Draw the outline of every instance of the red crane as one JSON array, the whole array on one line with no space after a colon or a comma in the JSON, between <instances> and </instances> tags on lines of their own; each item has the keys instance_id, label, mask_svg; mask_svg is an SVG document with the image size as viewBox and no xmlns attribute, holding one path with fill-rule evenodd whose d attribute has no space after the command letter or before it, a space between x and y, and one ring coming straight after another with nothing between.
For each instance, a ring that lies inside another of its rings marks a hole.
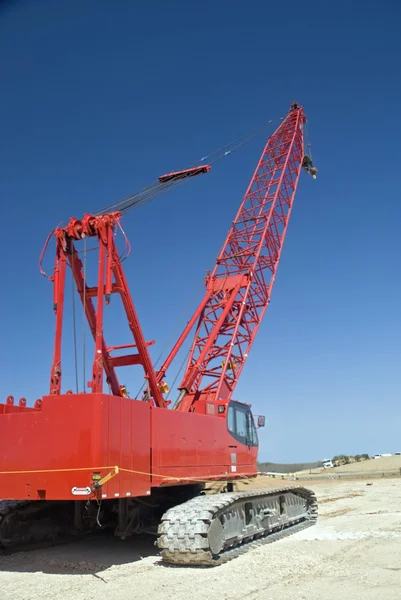
<instances>
[{"instance_id":1,"label":"red crane","mask_svg":"<svg viewBox=\"0 0 401 600\"><path fill-rule=\"evenodd\" d=\"M114 524L116 535L125 536L157 524L158 544L164 560L175 563L218 564L237 555L244 543L251 544L255 538L268 541L290 528L293 532L314 523L318 515L314 493L303 488L242 493L232 491L234 479L256 476L258 435L250 407L233 399L235 387L270 299L301 169L315 176L317 171L304 151L304 128L306 119L302 107L293 102L288 115L268 141L212 272L207 275L204 297L160 369L153 365L146 342L128 287L115 241L116 230L121 229L120 216L135 203L158 194L161 186L172 186L184 179L208 172L211 166L203 165L161 176L151 189L127 198L107 212L71 219L67 226L55 228L56 260L52 277L56 323L55 342L49 393L29 408L23 398L16 406L11 396L0 407L0 512L0 547L19 548L22 543L34 544L38 540L84 531L106 523ZM71 271L94 342L93 374L88 384L91 391L61 393L62 365L61 353L67 266ZM104 333L104 314L113 294L120 295L133 341L129 344L108 346ZM164 395L169 391L164 376L194 328L195 332L177 399L172 407ZM144 374L145 392L142 398L131 399L117 377L117 368L140 364ZM98 261L96 286L87 283L86 251L83 263L76 245L92 238L97 241ZM198 495L207 482L216 481L227 482L224 495ZM132 354L114 354L132 348ZM104 393L105 380L110 393Z\"/></svg>"}]
</instances>

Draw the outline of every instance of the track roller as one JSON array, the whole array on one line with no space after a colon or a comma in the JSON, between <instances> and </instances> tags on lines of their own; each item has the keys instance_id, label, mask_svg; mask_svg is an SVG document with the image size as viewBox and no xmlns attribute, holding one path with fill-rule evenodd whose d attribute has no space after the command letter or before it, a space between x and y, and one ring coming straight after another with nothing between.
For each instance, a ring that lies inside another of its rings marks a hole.
<instances>
[{"instance_id":1,"label":"track roller","mask_svg":"<svg viewBox=\"0 0 401 600\"><path fill-rule=\"evenodd\" d=\"M163 516L158 529L158 537L156 544L160 549L163 560L168 563L179 565L217 566L239 556L255 546L277 540L315 524L317 517L317 502L314 492L302 487L267 490L257 490L250 492L235 492L212 495L200 496L168 510Z\"/></svg>"}]
</instances>

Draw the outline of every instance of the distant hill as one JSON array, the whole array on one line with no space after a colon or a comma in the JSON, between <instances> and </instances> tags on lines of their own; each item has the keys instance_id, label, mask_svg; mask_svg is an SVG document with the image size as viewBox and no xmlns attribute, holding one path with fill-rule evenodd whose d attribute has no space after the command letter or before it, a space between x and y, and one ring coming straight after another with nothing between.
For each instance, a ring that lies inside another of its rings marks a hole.
<instances>
[{"instance_id":1,"label":"distant hill","mask_svg":"<svg viewBox=\"0 0 401 600\"><path fill-rule=\"evenodd\" d=\"M322 466L322 461L315 461L317 462L307 463L281 464L277 463L266 462L262 462L258 463L258 471L264 471L282 473L293 473L299 471L303 471L309 469L314 469L318 468Z\"/></svg>"}]
</instances>

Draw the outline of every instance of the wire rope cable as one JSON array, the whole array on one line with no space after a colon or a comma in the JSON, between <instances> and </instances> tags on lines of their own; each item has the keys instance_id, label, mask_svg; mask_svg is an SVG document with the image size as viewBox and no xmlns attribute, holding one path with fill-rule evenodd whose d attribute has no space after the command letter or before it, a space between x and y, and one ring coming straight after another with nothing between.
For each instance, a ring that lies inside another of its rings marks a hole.
<instances>
[{"instance_id":1,"label":"wire rope cable","mask_svg":"<svg viewBox=\"0 0 401 600\"><path fill-rule=\"evenodd\" d=\"M181 176L167 182L156 181L143 188L139 191L127 196L120 200L108 205L101 210L94 213L95 217L106 213L115 211L124 212L140 206L168 191L177 187L193 175L183 172ZM208 159L210 166L231 154L254 139L267 129L267 128L278 119L271 119L251 132L240 137L210 153L193 163L187 170L200 166ZM280 117L280 121L285 117Z\"/></svg>"}]
</instances>

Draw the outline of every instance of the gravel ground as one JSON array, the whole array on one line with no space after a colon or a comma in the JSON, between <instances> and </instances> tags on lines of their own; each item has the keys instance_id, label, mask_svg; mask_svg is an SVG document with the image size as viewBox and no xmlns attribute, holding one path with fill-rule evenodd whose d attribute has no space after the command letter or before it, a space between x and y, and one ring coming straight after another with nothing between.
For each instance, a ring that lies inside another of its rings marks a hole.
<instances>
[{"instance_id":1,"label":"gravel ground","mask_svg":"<svg viewBox=\"0 0 401 600\"><path fill-rule=\"evenodd\" d=\"M219 567L203 569L168 567L161 565L150 537L132 538L124 542L109 536L95 536L73 544L0 558L0 600L92 600L96 596L106 600L129 600L138 598L145 600L194 600L206 598L264 600L336 600L340 598L346 600L400 600L401 593L401 479L367 481L337 481L312 482L309 486L316 491L320 505L319 521L316 526L273 544L253 549L248 554Z\"/></svg>"}]
</instances>

